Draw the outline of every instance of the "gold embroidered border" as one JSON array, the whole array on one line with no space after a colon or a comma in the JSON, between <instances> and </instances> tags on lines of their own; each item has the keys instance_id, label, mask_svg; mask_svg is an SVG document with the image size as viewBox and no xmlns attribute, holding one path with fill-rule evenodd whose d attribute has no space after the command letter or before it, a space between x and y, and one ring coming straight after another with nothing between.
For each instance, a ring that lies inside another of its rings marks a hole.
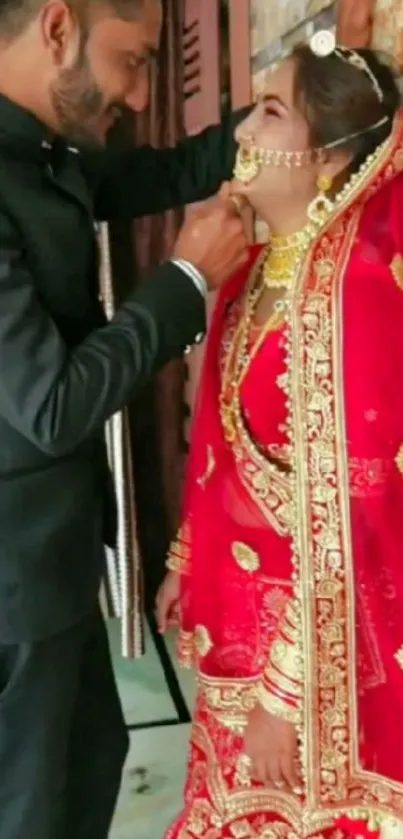
<instances>
[{"instance_id":1,"label":"gold embroidered border","mask_svg":"<svg viewBox=\"0 0 403 839\"><path fill-rule=\"evenodd\" d=\"M399 648L395 655L395 658L400 668L403 670L403 646Z\"/></svg>"},{"instance_id":2,"label":"gold embroidered border","mask_svg":"<svg viewBox=\"0 0 403 839\"><path fill-rule=\"evenodd\" d=\"M305 266L292 308L291 352L294 459L296 470L298 520L294 538L294 559L300 570L296 590L300 597L304 658L304 718L302 755L304 759L308 798L303 816L304 836L329 826L342 813L357 815L357 801L361 807L360 817L371 815L376 821L392 814L399 818L403 816L403 785L360 769L358 757L354 581L349 514L348 468L344 422L341 319L343 275L365 199L403 168L403 119L398 118L393 136L375 156L368 170L357 175L339 205L338 210ZM345 216L336 219L341 210Z\"/></svg>"},{"instance_id":3,"label":"gold embroidered border","mask_svg":"<svg viewBox=\"0 0 403 839\"><path fill-rule=\"evenodd\" d=\"M403 444L402 444L399 449L395 458L395 462L398 469L402 476L403 476Z\"/></svg>"},{"instance_id":4,"label":"gold embroidered border","mask_svg":"<svg viewBox=\"0 0 403 839\"><path fill-rule=\"evenodd\" d=\"M207 628L202 625L197 625L192 633L184 630L180 627L177 643L177 656L180 664L183 668L190 669L197 666L200 660L208 655L212 650L214 645Z\"/></svg>"},{"instance_id":5,"label":"gold embroidered border","mask_svg":"<svg viewBox=\"0 0 403 839\"><path fill-rule=\"evenodd\" d=\"M296 474L298 518L293 535L294 564L299 570L294 593L299 598L303 646L304 700L303 756L308 783L306 804L302 810L299 800L277 791L250 789L229 793L215 753L213 743L202 725L193 727L193 740L206 756L208 763L208 785L214 809L218 834L222 826L257 812L275 812L290 823L301 838L333 826L336 817L347 814L354 818L371 817L376 825L392 814L401 819L403 812L403 786L360 769L358 758L354 589L349 516L348 475L343 424L344 408L342 397L341 328L340 320L343 264L352 244L352 232L359 215L349 211L359 197L361 205L376 189L403 169L403 120L399 118L392 137L383 147L369 170L356 176L351 189L346 194L313 256L316 264L315 288L308 287L312 264L309 258L292 309L292 337L291 355L293 422L293 463ZM230 698L226 698L222 712L225 718L232 719ZM208 701L217 704L223 698L219 692ZM217 688L217 680L209 680L210 687ZM342 212L346 214L342 221L338 218Z\"/></svg>"},{"instance_id":6,"label":"gold embroidered border","mask_svg":"<svg viewBox=\"0 0 403 839\"><path fill-rule=\"evenodd\" d=\"M248 715L253 709L257 702L260 680L256 679L233 680L208 677L203 674L198 675L199 695L211 714L225 727L240 734L244 732L247 723Z\"/></svg>"},{"instance_id":7,"label":"gold embroidered border","mask_svg":"<svg viewBox=\"0 0 403 839\"><path fill-rule=\"evenodd\" d=\"M239 786L235 791L229 791L226 782L215 753L214 745L205 726L198 724L193 726L192 733L192 741L205 755L207 762L207 782L213 807L214 819L217 828L221 829L232 823L257 813L274 812L289 822L301 836L301 806L298 798L274 790L253 787L251 788Z\"/></svg>"},{"instance_id":8,"label":"gold embroidered border","mask_svg":"<svg viewBox=\"0 0 403 839\"><path fill-rule=\"evenodd\" d=\"M238 424L237 431L238 435L234 445L234 454L238 475L244 486L265 517L269 525L281 536L289 535L295 513L292 486L289 474L283 472L274 464L269 461L262 455L258 451L249 437L246 429Z\"/></svg>"},{"instance_id":9,"label":"gold embroidered border","mask_svg":"<svg viewBox=\"0 0 403 839\"><path fill-rule=\"evenodd\" d=\"M403 259L402 255L398 253L393 258L390 265L390 269L393 277L398 287L403 291Z\"/></svg>"}]
</instances>

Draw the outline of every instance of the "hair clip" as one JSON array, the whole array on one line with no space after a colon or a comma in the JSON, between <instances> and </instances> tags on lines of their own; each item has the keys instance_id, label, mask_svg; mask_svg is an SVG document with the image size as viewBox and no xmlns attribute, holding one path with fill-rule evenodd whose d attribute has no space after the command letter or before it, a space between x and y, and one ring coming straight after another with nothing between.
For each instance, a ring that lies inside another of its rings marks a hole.
<instances>
[{"instance_id":1,"label":"hair clip","mask_svg":"<svg viewBox=\"0 0 403 839\"><path fill-rule=\"evenodd\" d=\"M310 49L317 57L324 58L335 52L336 48L336 39L334 33L330 30L320 30L315 33L310 40Z\"/></svg>"}]
</instances>

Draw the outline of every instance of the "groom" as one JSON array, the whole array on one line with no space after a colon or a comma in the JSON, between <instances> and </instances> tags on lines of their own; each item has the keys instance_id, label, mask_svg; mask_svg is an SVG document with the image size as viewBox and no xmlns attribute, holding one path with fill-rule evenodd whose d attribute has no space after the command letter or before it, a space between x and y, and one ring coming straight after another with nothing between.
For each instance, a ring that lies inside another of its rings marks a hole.
<instances>
[{"instance_id":1,"label":"groom","mask_svg":"<svg viewBox=\"0 0 403 839\"><path fill-rule=\"evenodd\" d=\"M106 134L123 106L139 112L148 104L149 63L156 59L161 25L161 9L158 0L0 0L0 775L0 839L107 839L127 749L127 736L114 681L106 635L97 605L107 521L115 519L103 435L104 422L127 402L139 385L161 365L201 338L205 329L204 297L208 288L217 288L245 257L246 244L241 224L224 198L185 225L180 233L171 259L155 270L107 324L97 297L97 263L93 221L139 216L196 201L216 192L233 167L234 147L231 122L169 150L129 149L118 154L104 149Z\"/></svg>"}]
</instances>

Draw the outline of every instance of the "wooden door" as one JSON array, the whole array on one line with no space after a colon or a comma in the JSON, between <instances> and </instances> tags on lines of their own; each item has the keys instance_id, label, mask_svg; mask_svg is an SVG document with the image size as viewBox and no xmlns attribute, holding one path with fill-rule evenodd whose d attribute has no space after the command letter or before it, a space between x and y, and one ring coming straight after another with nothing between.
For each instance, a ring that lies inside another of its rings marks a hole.
<instances>
[{"instance_id":1,"label":"wooden door","mask_svg":"<svg viewBox=\"0 0 403 839\"><path fill-rule=\"evenodd\" d=\"M185 0L185 25L183 43L185 71L185 125L187 134L192 136L210 125L218 124L221 120L222 112L223 61L226 56L229 63L229 103L232 111L250 103L251 91L250 50L249 42L250 22L250 0ZM195 349L189 358L186 400L191 413L197 389L203 355L203 347ZM210 317L215 302L213 294L209 302L209 313ZM221 29L222 19L228 19L228 31ZM187 213L192 213L197 205L188 208Z\"/></svg>"}]
</instances>

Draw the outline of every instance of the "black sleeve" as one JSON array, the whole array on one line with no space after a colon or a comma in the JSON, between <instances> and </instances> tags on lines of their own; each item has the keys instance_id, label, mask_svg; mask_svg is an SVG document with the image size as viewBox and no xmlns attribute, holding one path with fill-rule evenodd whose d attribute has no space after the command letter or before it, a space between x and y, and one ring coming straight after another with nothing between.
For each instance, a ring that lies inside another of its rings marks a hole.
<instances>
[{"instance_id":1,"label":"black sleeve","mask_svg":"<svg viewBox=\"0 0 403 839\"><path fill-rule=\"evenodd\" d=\"M147 146L120 150L81 152L84 172L94 197L94 211L96 220L128 219L163 212L168 209L202 200L216 193L223 181L232 177L236 148L234 137L235 126L250 110L246 109L229 116L221 125L207 129L199 135L183 140L173 149L156 149Z\"/></svg>"},{"instance_id":2,"label":"black sleeve","mask_svg":"<svg viewBox=\"0 0 403 839\"><path fill-rule=\"evenodd\" d=\"M30 271L20 243L18 234L5 216L0 216L0 416L44 452L52 456L59 456L72 450L126 403L138 386L160 366L170 359L181 355L186 345L194 343L196 333L205 331L205 305L201 295L187 275L170 263L165 263L153 273L117 312L112 322L91 334L74 349L69 349L51 317L41 302L36 289L35 278Z\"/></svg>"}]
</instances>

